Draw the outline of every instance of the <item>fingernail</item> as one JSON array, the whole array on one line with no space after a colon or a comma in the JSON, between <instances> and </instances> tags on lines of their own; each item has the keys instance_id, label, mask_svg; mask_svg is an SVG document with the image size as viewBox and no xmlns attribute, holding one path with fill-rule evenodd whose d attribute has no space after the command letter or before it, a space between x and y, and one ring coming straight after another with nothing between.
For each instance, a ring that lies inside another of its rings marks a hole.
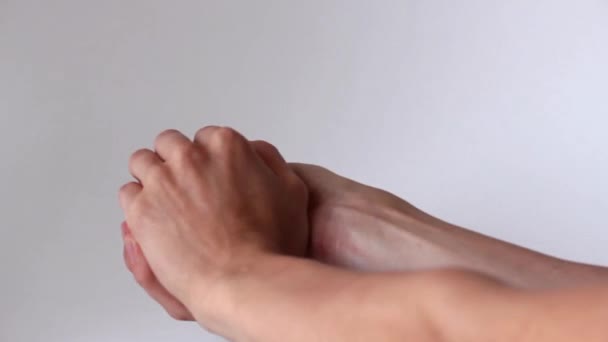
<instances>
[{"instance_id":1,"label":"fingernail","mask_svg":"<svg viewBox=\"0 0 608 342\"><path fill-rule=\"evenodd\" d=\"M125 245L127 257L128 261L132 266L136 264L137 260L137 247L135 242L131 239L126 239L125 241Z\"/></svg>"}]
</instances>

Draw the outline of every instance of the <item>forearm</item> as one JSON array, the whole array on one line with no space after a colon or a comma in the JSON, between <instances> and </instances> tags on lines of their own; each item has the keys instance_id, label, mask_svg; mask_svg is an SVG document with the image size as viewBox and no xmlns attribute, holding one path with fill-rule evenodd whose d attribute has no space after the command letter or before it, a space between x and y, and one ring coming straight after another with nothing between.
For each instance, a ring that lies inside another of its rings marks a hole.
<instances>
[{"instance_id":1,"label":"forearm","mask_svg":"<svg viewBox=\"0 0 608 342\"><path fill-rule=\"evenodd\" d=\"M406 340L421 341L438 341L428 306L435 290L433 284L423 281L420 276L397 274L365 274L342 270L308 260L285 257L272 257L261 260L251 267L229 277L226 285L214 295L213 304L197 305L195 297L192 309L198 321L211 330L234 341L402 341ZM208 311L215 311L209 316Z\"/></svg>"},{"instance_id":2,"label":"forearm","mask_svg":"<svg viewBox=\"0 0 608 342\"><path fill-rule=\"evenodd\" d=\"M202 325L235 342L279 341L283 342L314 341L417 341L423 342L548 341L606 341L605 321L608 295L602 287L535 291L512 288L492 278L478 273L453 270L444 270L410 273L356 273L326 266L303 259L273 256L259 259L256 264L229 277L220 290L213 292L213 301L209 300L209 292L195 292L189 306Z\"/></svg>"},{"instance_id":3,"label":"forearm","mask_svg":"<svg viewBox=\"0 0 608 342\"><path fill-rule=\"evenodd\" d=\"M339 212L332 215L357 215L356 221L361 223L356 227L347 227L333 239L339 241L338 248L324 248L323 257L332 263L353 268L375 271L400 271L423 270L450 267L456 267L479 272L495 277L511 285L528 288L545 288L560 287L608 281L608 271L603 268L569 262L545 255L446 223L423 213L402 200L387 194L385 198L381 198L382 204L377 206L355 202L353 207L345 207ZM365 210L359 210L356 205L366 205Z\"/></svg>"}]
</instances>

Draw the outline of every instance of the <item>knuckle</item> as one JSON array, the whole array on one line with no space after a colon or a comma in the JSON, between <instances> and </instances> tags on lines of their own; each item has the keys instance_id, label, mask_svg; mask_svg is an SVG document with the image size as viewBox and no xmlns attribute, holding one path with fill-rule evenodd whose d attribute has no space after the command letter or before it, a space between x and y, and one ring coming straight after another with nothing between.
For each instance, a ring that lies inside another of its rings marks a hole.
<instances>
[{"instance_id":1,"label":"knuckle","mask_svg":"<svg viewBox=\"0 0 608 342\"><path fill-rule=\"evenodd\" d=\"M172 319L179 321L186 321L190 320L190 318L189 314L185 312L180 310L181 311L171 310L167 310L167 312Z\"/></svg>"},{"instance_id":2,"label":"knuckle","mask_svg":"<svg viewBox=\"0 0 608 342\"><path fill-rule=\"evenodd\" d=\"M219 128L218 126L205 126L207 127L200 128L195 134L195 140L200 141L204 140L204 137L209 134L213 131Z\"/></svg>"},{"instance_id":3,"label":"knuckle","mask_svg":"<svg viewBox=\"0 0 608 342\"><path fill-rule=\"evenodd\" d=\"M235 141L237 141L240 136L240 135L237 131L232 128L228 127L221 127L217 129L216 129L214 133L215 138L220 141L226 143L231 143Z\"/></svg>"},{"instance_id":4,"label":"knuckle","mask_svg":"<svg viewBox=\"0 0 608 342\"><path fill-rule=\"evenodd\" d=\"M167 136L173 135L176 134L180 134L180 132L178 130L174 129L167 129L162 131L158 134L156 139L157 141Z\"/></svg>"},{"instance_id":5,"label":"knuckle","mask_svg":"<svg viewBox=\"0 0 608 342\"><path fill-rule=\"evenodd\" d=\"M132 183L127 183L125 184L124 184L120 187L118 192L119 194L119 196L127 195L133 185Z\"/></svg>"},{"instance_id":6,"label":"knuckle","mask_svg":"<svg viewBox=\"0 0 608 342\"><path fill-rule=\"evenodd\" d=\"M257 142L256 142L258 147L270 154L275 155L276 155L280 154L278 148L274 145L266 141L261 140Z\"/></svg>"},{"instance_id":7,"label":"knuckle","mask_svg":"<svg viewBox=\"0 0 608 342\"><path fill-rule=\"evenodd\" d=\"M303 198L308 198L309 192L309 190L307 186L302 181L298 179L298 180L294 186L294 191L300 196L305 197Z\"/></svg>"},{"instance_id":8,"label":"knuckle","mask_svg":"<svg viewBox=\"0 0 608 342\"><path fill-rule=\"evenodd\" d=\"M148 151L149 150L143 149L139 149L132 153L129 159L129 164L131 164L131 165L135 163L145 155Z\"/></svg>"},{"instance_id":9,"label":"knuckle","mask_svg":"<svg viewBox=\"0 0 608 342\"><path fill-rule=\"evenodd\" d=\"M221 127L214 130L213 134L210 140L210 148L219 151L230 151L240 146L244 143L244 138L237 131L232 128L228 127Z\"/></svg>"},{"instance_id":10,"label":"knuckle","mask_svg":"<svg viewBox=\"0 0 608 342\"><path fill-rule=\"evenodd\" d=\"M122 185L118 191L118 199L123 209L127 209L128 206L131 201L137 198L138 193L135 187L139 187L134 182L130 182L123 185Z\"/></svg>"},{"instance_id":11,"label":"knuckle","mask_svg":"<svg viewBox=\"0 0 608 342\"><path fill-rule=\"evenodd\" d=\"M296 174L292 173L288 176L288 185L291 190L297 197L303 198L307 198L309 193L309 190L305 183L296 175Z\"/></svg>"}]
</instances>

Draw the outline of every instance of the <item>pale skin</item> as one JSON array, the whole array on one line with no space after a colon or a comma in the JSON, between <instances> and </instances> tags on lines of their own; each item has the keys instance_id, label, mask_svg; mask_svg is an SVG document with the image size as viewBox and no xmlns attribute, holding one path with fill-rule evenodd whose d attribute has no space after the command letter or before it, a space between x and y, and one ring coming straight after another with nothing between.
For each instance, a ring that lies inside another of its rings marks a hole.
<instances>
[{"instance_id":1,"label":"pale skin","mask_svg":"<svg viewBox=\"0 0 608 342\"><path fill-rule=\"evenodd\" d=\"M125 263L139 284L173 317L180 320L196 320L202 327L234 341L443 341L607 341L608 333L604 322L608 315L608 271L604 268L568 262L505 243L444 222L419 210L392 194L354 182L317 166L286 163L274 146L262 141L250 142L233 129L211 126L200 130L193 141L173 129L162 133L155 140L155 150L141 150L133 154L129 164L130 173L139 181L126 184L120 191L120 200L126 219L123 229Z\"/></svg>"}]
</instances>

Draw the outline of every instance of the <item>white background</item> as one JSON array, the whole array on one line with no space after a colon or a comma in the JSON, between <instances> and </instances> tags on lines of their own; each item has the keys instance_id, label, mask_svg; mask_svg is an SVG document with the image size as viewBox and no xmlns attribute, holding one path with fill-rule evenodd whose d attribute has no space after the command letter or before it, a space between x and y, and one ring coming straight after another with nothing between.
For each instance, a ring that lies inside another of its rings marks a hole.
<instances>
[{"instance_id":1,"label":"white background","mask_svg":"<svg viewBox=\"0 0 608 342\"><path fill-rule=\"evenodd\" d=\"M351 177L390 190L443 219L551 254L581 261L608 264L606 218L608 211L608 0L480 1L303 1L17 0L0 1L0 341L68 342L73 341L214 341L193 324L175 323L139 290L122 266L117 188L129 179L126 167L128 156L136 148L150 145L154 136L164 128L178 128L190 134L206 124L232 125L253 139L266 139L276 144L289 160L319 163Z\"/></svg>"}]
</instances>

